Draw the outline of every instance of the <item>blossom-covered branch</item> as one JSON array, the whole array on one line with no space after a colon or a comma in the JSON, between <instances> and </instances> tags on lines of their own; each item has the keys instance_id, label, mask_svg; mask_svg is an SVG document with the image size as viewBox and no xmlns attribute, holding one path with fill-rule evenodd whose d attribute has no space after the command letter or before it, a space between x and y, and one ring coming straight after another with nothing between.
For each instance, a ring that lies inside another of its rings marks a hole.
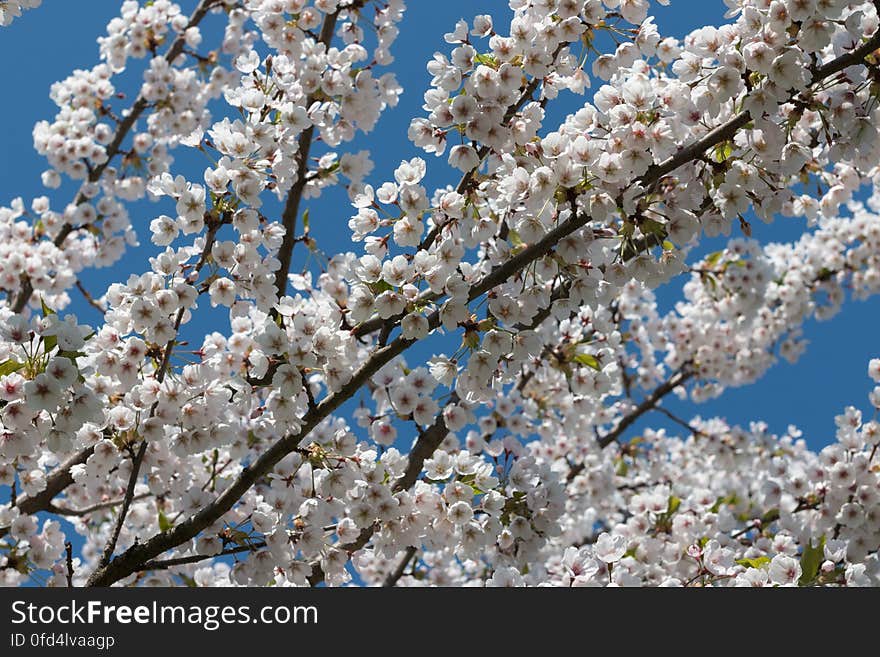
<instances>
[{"instance_id":1,"label":"blossom-covered branch","mask_svg":"<svg viewBox=\"0 0 880 657\"><path fill-rule=\"evenodd\" d=\"M102 63L52 87L59 115L34 130L35 146L50 162L42 180L52 190L65 176L81 182L80 192L59 213L48 196L0 208L0 284L9 302L0 312L0 483L12 493L0 509L0 582L14 584L44 569L54 584L343 585L357 578L369 585L857 585L878 583L877 426L851 407L838 418L838 442L813 454L793 430L775 437L759 421L743 429L668 405L695 403L757 380L781 357L793 362L806 347L801 326L810 318L829 319L847 298L880 293L880 194L865 195L880 166L877 90L880 2L730 2L729 23L677 38L660 35L647 0L562 0L510 3L508 21L485 13L456 23L427 67L431 78L422 109L409 123L408 138L459 171L448 186L425 189L431 164L418 156L374 177L369 151L356 150L403 91L388 67L405 6L398 0L201 0L188 16L169 0L142 5L127 1L100 41ZM100 298L99 327L80 325L69 294L85 268L114 265L121 273ZM344 234L332 213L309 213L313 200L331 186L343 186L353 207L342 242L319 243L319 233ZM751 223L782 215L804 217L803 235L789 244L761 244ZM138 97L127 109L114 108L114 81L132 57L148 59ZM155 251L144 272L125 271L124 252L147 226ZM36 513L64 515L87 539L76 560L61 524ZM197 150L209 164L194 176L169 155L176 148ZM146 197L162 206L140 227L129 218L127 203ZM661 314L653 289L680 285L680 302ZM694 258L702 239L742 232L717 251ZM557 126L548 121L551 101L572 110ZM682 438L645 425L660 420L686 432ZM221 25L198 29L210 13Z\"/></svg>"}]
</instances>

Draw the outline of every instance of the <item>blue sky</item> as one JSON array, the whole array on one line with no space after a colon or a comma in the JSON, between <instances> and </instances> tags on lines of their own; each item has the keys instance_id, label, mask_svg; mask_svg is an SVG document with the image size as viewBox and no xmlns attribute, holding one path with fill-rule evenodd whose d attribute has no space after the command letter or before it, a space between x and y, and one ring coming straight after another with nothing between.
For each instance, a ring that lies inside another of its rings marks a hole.
<instances>
[{"instance_id":1,"label":"blue sky","mask_svg":"<svg viewBox=\"0 0 880 657\"><path fill-rule=\"evenodd\" d=\"M0 158L0 203L6 204L17 195L28 201L35 196L47 194L58 210L73 196L68 185L56 191L42 189L39 176L47 163L32 149L31 130L37 119L52 119L56 110L48 95L50 85L77 68L89 68L99 61L96 40L108 21L117 14L120 0L90 0L86 3L66 0L45 0L41 9L30 11L0 33L0 60L7 63L0 73L6 92L0 110L2 148ZM783 432L790 422L802 427L812 447L820 447L834 439L833 417L850 403L867 408L867 359L878 354L875 335L880 299L866 302L848 302L842 313L829 323L808 322L805 332L811 344L799 363L793 366L781 361L756 385L728 391L720 398L693 409L705 417L718 414L733 422L767 421L772 431ZM406 138L410 117L423 115L422 96L430 78L424 67L435 51L449 52L442 36L461 17L469 18L475 13L490 13L499 21L508 12L506 1L446 0L442 2L411 0L393 51L397 61L392 67L405 90L398 107L386 112L374 133L350 146L354 150L370 147L376 167L369 181L377 184L388 178L399 161L421 154ZM682 36L697 26L723 23L724 6L721 0L673 0L670 7L655 6L653 13L663 35ZM345 194L338 190L309 205L312 230L326 252L353 248L339 237L349 234L346 225L350 210ZM125 273L147 271L147 256L152 252L147 227L151 218L169 208L144 202L135 205L131 215L145 246L134 250L124 259ZM753 236L764 242L792 239L802 229L802 222L780 217L771 227L754 221ZM457 176L432 156L423 156L429 161L428 187L456 182ZM88 288L99 295L119 274L112 269L86 272L82 277ZM177 150L175 171L191 171L193 179L199 177L205 162ZM575 107L579 97L567 96L551 103L547 126ZM97 316L76 297L74 311L93 324ZM674 290L663 290L660 295L666 307L677 297ZM200 319L189 330L202 330L210 320ZM422 349L409 359L411 364L428 352ZM193 0L182 0L184 12L192 9ZM120 84L121 89L131 95L137 87ZM138 75L142 67L135 65L129 73Z\"/></svg>"}]
</instances>

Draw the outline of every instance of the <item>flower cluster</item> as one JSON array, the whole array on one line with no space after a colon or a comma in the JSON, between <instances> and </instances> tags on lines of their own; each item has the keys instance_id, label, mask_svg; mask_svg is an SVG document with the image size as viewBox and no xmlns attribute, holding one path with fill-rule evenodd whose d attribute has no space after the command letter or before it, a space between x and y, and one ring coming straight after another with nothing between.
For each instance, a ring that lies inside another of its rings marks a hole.
<instances>
[{"instance_id":1,"label":"flower cluster","mask_svg":"<svg viewBox=\"0 0 880 657\"><path fill-rule=\"evenodd\" d=\"M10 25L14 19L21 16L22 11L39 7L43 0L4 0L0 5L0 27L5 27Z\"/></svg>"},{"instance_id":2,"label":"flower cluster","mask_svg":"<svg viewBox=\"0 0 880 657\"><path fill-rule=\"evenodd\" d=\"M431 61L423 114L409 122L409 138L423 152L446 156L458 181L431 189L430 162L414 156L380 177L360 143L403 92L389 65L405 6L401 0L201 0L188 3L126 1L99 41L101 63L52 85L58 115L34 126L34 145L50 166L41 177L50 194L0 209L0 485L0 584L21 585L29 577L48 584L343 585L661 585L665 586L880 585L879 427L852 406L837 418L837 442L813 453L794 427L777 437L760 421L741 428L717 419L679 417L664 398L696 403L758 380L780 357L794 362L806 347L802 324L834 316L848 296L864 299L880 292L880 92L877 81L880 18L875 3L844 0L729 0L728 23L679 38L661 35L647 0L509 0L510 17L482 14L457 23ZM339 222L352 247L324 255L302 206L333 185L345 189L353 209ZM789 244L761 244L749 220L771 222L779 214L803 223L803 234ZM119 268L117 280L94 299L78 279L87 267ZM125 269L124 250L146 234L155 248L147 267ZM76 286L103 315L93 328L70 315ZM145 60L128 108L116 88L133 60ZM192 173L174 162L175 148L206 155L208 167ZM561 122L549 123L547 105L587 94ZM682 299L661 313L654 290L678 282ZM664 416L684 433L656 427L630 436L634 422ZM703 238L728 237L722 249L695 258ZM146 198L162 207L146 217L130 211L130 202ZM0 2L2 22L36 2ZM82 536L75 560L62 553L71 530ZM73 199L59 198L64 177L80 184ZM880 382L880 360L870 361L869 375ZM202 29L209 14L220 27ZM880 409L880 386L869 400Z\"/></svg>"}]
</instances>

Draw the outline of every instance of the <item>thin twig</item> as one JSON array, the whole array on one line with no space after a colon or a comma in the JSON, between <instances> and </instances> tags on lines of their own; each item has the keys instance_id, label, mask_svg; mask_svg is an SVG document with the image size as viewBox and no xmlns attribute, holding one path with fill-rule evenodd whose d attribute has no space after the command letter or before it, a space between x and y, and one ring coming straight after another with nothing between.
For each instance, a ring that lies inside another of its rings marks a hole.
<instances>
[{"instance_id":1,"label":"thin twig","mask_svg":"<svg viewBox=\"0 0 880 657\"><path fill-rule=\"evenodd\" d=\"M174 567L196 563L210 559L247 552L253 552L267 545L263 542L258 542L251 545L237 547L224 550L219 553L211 555L196 555L185 557L174 558L165 560L155 560L149 561L137 568L138 571L159 570L165 570Z\"/></svg>"},{"instance_id":2,"label":"thin twig","mask_svg":"<svg viewBox=\"0 0 880 657\"><path fill-rule=\"evenodd\" d=\"M148 447L148 442L143 439L132 462L132 468L121 508L111 535L106 544L96 570L92 573L93 577L109 564L115 550L119 536L134 496L135 489L140 476L140 469ZM215 241L217 232L225 224L226 218L212 218L199 259L194 267L191 275L197 277L206 262ZM171 356L185 311L185 307L181 307L177 313L173 328L174 337L169 340L164 349L163 359L155 377L157 382L162 383L168 371ZM149 418L153 417L158 406L158 399L150 409Z\"/></svg>"},{"instance_id":3,"label":"thin twig","mask_svg":"<svg viewBox=\"0 0 880 657\"><path fill-rule=\"evenodd\" d=\"M687 429L695 436L706 436L705 432L696 427L695 427L685 420L677 416L665 408L659 405L650 410L661 413L677 424Z\"/></svg>"},{"instance_id":4,"label":"thin twig","mask_svg":"<svg viewBox=\"0 0 880 657\"><path fill-rule=\"evenodd\" d=\"M80 517L88 515L97 511L114 507L124 503L124 498L100 503L81 509L72 509L55 505L50 505L45 511L63 516ZM147 498L152 496L152 493L141 493L133 497L132 501L136 501Z\"/></svg>"},{"instance_id":5,"label":"thin twig","mask_svg":"<svg viewBox=\"0 0 880 657\"><path fill-rule=\"evenodd\" d=\"M658 387L630 413L622 418L620 422L610 431L599 439L599 445L603 448L616 441L626 430L630 426L643 415L647 412L655 408L661 399L695 375L694 371L689 369L679 371Z\"/></svg>"},{"instance_id":6,"label":"thin twig","mask_svg":"<svg viewBox=\"0 0 880 657\"><path fill-rule=\"evenodd\" d=\"M65 544L66 558L67 572L66 574L67 584L69 588L73 588L73 577L74 573L72 551L72 544L70 541L66 541Z\"/></svg>"},{"instance_id":7,"label":"thin twig","mask_svg":"<svg viewBox=\"0 0 880 657\"><path fill-rule=\"evenodd\" d=\"M601 436L597 436L597 443L603 449L618 440L625 431L644 414L656 407L660 400L680 385L696 375L692 369L681 369L659 386L638 406L620 420L613 430ZM579 463L570 467L566 480L570 482L584 470L584 463Z\"/></svg>"},{"instance_id":8,"label":"thin twig","mask_svg":"<svg viewBox=\"0 0 880 657\"><path fill-rule=\"evenodd\" d=\"M122 506L111 534L111 536L105 545L98 567L100 569L107 565L112 557L128 511L133 499L135 487L139 479L140 468L146 452L148 444L146 440L142 441L132 462L132 470L128 482Z\"/></svg>"},{"instance_id":9,"label":"thin twig","mask_svg":"<svg viewBox=\"0 0 880 657\"><path fill-rule=\"evenodd\" d=\"M511 121L533 95L544 78L535 76L526 86L517 101L507 108L501 123L505 125ZM464 174L456 187L456 192L463 195L470 185L472 180L492 149L484 144L477 153L478 164ZM445 224L437 223L419 245L418 250L425 250L433 243ZM563 41L557 47L551 56L551 61L555 61L562 49L569 44Z\"/></svg>"},{"instance_id":10,"label":"thin twig","mask_svg":"<svg viewBox=\"0 0 880 657\"><path fill-rule=\"evenodd\" d=\"M394 587L403 574L408 564L416 554L417 548L411 546L406 549L403 557L400 561L395 569L388 575L383 584L383 587L389 588Z\"/></svg>"},{"instance_id":11,"label":"thin twig","mask_svg":"<svg viewBox=\"0 0 880 657\"><path fill-rule=\"evenodd\" d=\"M84 286L78 278L75 283L76 288L78 289L86 301L102 315L106 314L106 308L97 300L93 296Z\"/></svg>"}]
</instances>

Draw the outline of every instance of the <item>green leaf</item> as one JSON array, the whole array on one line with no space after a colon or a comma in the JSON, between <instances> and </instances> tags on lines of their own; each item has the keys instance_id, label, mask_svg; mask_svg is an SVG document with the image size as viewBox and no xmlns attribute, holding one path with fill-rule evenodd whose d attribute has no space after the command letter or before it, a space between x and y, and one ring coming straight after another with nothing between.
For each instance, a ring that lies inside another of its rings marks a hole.
<instances>
[{"instance_id":1,"label":"green leaf","mask_svg":"<svg viewBox=\"0 0 880 657\"><path fill-rule=\"evenodd\" d=\"M646 218L641 221L639 228L644 235L651 234L666 237L666 232L665 225L653 219Z\"/></svg>"},{"instance_id":2,"label":"green leaf","mask_svg":"<svg viewBox=\"0 0 880 657\"><path fill-rule=\"evenodd\" d=\"M309 217L309 209L307 208L303 213L303 221L304 233L308 233L310 228Z\"/></svg>"},{"instance_id":3,"label":"green leaf","mask_svg":"<svg viewBox=\"0 0 880 657\"><path fill-rule=\"evenodd\" d=\"M733 143L730 141L726 141L714 148L713 159L720 164L730 158L733 152Z\"/></svg>"},{"instance_id":4,"label":"green leaf","mask_svg":"<svg viewBox=\"0 0 880 657\"><path fill-rule=\"evenodd\" d=\"M386 291L395 289L387 282L383 278L375 282L367 284L373 294L378 295Z\"/></svg>"},{"instance_id":5,"label":"green leaf","mask_svg":"<svg viewBox=\"0 0 880 657\"><path fill-rule=\"evenodd\" d=\"M44 349L47 353L53 350L57 345L57 335L44 335L42 337Z\"/></svg>"},{"instance_id":6,"label":"green leaf","mask_svg":"<svg viewBox=\"0 0 880 657\"><path fill-rule=\"evenodd\" d=\"M56 314L57 312L48 307L41 295L40 302L41 300L41 308L43 316L45 317Z\"/></svg>"},{"instance_id":7,"label":"green leaf","mask_svg":"<svg viewBox=\"0 0 880 657\"><path fill-rule=\"evenodd\" d=\"M774 508L769 510L762 516L761 521L761 525L765 526L779 519L780 513L778 508Z\"/></svg>"},{"instance_id":8,"label":"green leaf","mask_svg":"<svg viewBox=\"0 0 880 657\"><path fill-rule=\"evenodd\" d=\"M770 558L766 556L760 556L762 557L750 558L743 558L736 560L737 564L744 566L748 568L760 568L771 562Z\"/></svg>"},{"instance_id":9,"label":"green leaf","mask_svg":"<svg viewBox=\"0 0 880 657\"><path fill-rule=\"evenodd\" d=\"M717 251L707 256L705 260L708 265L713 266L719 261L723 254L723 251Z\"/></svg>"},{"instance_id":10,"label":"green leaf","mask_svg":"<svg viewBox=\"0 0 880 657\"><path fill-rule=\"evenodd\" d=\"M824 559L824 548L826 540L824 533L820 538L816 547L813 547L811 539L804 548L801 557L800 562L802 574L798 582L800 586L804 586L808 585L814 581L818 575L820 566Z\"/></svg>"},{"instance_id":11,"label":"green leaf","mask_svg":"<svg viewBox=\"0 0 880 657\"><path fill-rule=\"evenodd\" d=\"M12 373L24 367L25 363L21 363L13 359L9 359L0 364L0 376L4 376Z\"/></svg>"},{"instance_id":12,"label":"green leaf","mask_svg":"<svg viewBox=\"0 0 880 657\"><path fill-rule=\"evenodd\" d=\"M231 529L228 533L230 540L237 545L250 545L250 538L249 534L243 531L239 530Z\"/></svg>"},{"instance_id":13,"label":"green leaf","mask_svg":"<svg viewBox=\"0 0 880 657\"><path fill-rule=\"evenodd\" d=\"M172 526L171 522L164 513L164 512L160 510L158 516L158 522L160 531L164 532L169 530Z\"/></svg>"},{"instance_id":14,"label":"green leaf","mask_svg":"<svg viewBox=\"0 0 880 657\"><path fill-rule=\"evenodd\" d=\"M673 514L680 508L682 500L675 496L670 496L668 501L668 505L666 513L669 517Z\"/></svg>"},{"instance_id":15,"label":"green leaf","mask_svg":"<svg viewBox=\"0 0 880 657\"><path fill-rule=\"evenodd\" d=\"M482 54L477 54L473 60L475 64L482 64L494 68L498 68L498 61L494 54L488 53Z\"/></svg>"},{"instance_id":16,"label":"green leaf","mask_svg":"<svg viewBox=\"0 0 880 657\"><path fill-rule=\"evenodd\" d=\"M573 357L574 362L591 368L597 371L601 371L602 367L598 360L595 356L588 354L578 354Z\"/></svg>"},{"instance_id":17,"label":"green leaf","mask_svg":"<svg viewBox=\"0 0 880 657\"><path fill-rule=\"evenodd\" d=\"M717 513L722 505L734 505L738 504L738 499L735 494L733 494L723 497L719 497L710 509L711 513Z\"/></svg>"},{"instance_id":18,"label":"green leaf","mask_svg":"<svg viewBox=\"0 0 880 657\"><path fill-rule=\"evenodd\" d=\"M193 578L181 573L176 573L182 580L186 585L188 587L196 588L198 586Z\"/></svg>"}]
</instances>

